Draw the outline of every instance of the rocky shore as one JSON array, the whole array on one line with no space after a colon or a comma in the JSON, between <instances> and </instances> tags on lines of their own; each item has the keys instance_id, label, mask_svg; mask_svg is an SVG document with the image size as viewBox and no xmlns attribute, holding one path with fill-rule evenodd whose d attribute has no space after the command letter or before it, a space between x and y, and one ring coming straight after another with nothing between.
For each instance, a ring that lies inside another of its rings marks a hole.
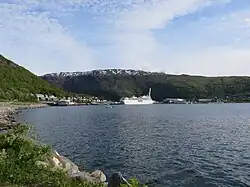
<instances>
[{"instance_id":1,"label":"rocky shore","mask_svg":"<svg viewBox=\"0 0 250 187\"><path fill-rule=\"evenodd\" d=\"M44 161L37 161L36 164L41 167L50 168L53 170L61 170L67 173L67 175L71 178L75 179L79 181L86 182L86 181L92 183L108 185L106 176L105 175L102 171L98 170L95 171L91 173L89 172L84 171L80 171L77 165L67 158L58 154L56 151L53 151L52 155Z\"/></svg>"},{"instance_id":2,"label":"rocky shore","mask_svg":"<svg viewBox=\"0 0 250 187\"><path fill-rule=\"evenodd\" d=\"M15 114L16 114L22 110L26 109L30 109L48 107L48 105L44 104L35 103L29 104L15 103L7 102L3 102L5 103L0 103L0 131L8 130L12 128L14 126L18 124L18 123L15 118Z\"/></svg>"},{"instance_id":3,"label":"rocky shore","mask_svg":"<svg viewBox=\"0 0 250 187\"><path fill-rule=\"evenodd\" d=\"M67 173L70 178L75 179L79 181L99 184L103 184L104 186L113 187L120 187L122 183L128 185L126 186L131 186L127 180L123 177L121 173L118 172L113 174L108 180L104 173L102 171L98 170L91 172L84 171L80 171L77 165L67 158L58 154L55 150L52 155L44 161L37 161L36 164L40 167L51 168L54 170L61 170ZM15 115L22 110L27 109L32 109L36 108L49 107L45 104L26 104L0 103L0 133L4 133L11 129L19 124L15 119Z\"/></svg>"}]
</instances>

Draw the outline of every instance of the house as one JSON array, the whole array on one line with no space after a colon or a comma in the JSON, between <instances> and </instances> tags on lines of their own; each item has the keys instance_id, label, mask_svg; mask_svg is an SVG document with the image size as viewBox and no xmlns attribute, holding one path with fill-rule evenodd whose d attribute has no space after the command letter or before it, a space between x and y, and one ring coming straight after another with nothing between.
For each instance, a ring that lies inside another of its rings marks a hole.
<instances>
[{"instance_id":1,"label":"house","mask_svg":"<svg viewBox=\"0 0 250 187\"><path fill-rule=\"evenodd\" d=\"M40 101L45 101L45 96L42 94L36 94L36 96L39 102Z\"/></svg>"},{"instance_id":2,"label":"house","mask_svg":"<svg viewBox=\"0 0 250 187\"><path fill-rule=\"evenodd\" d=\"M57 101L59 99L53 95L49 96L48 95L48 100L51 101Z\"/></svg>"},{"instance_id":3,"label":"house","mask_svg":"<svg viewBox=\"0 0 250 187\"><path fill-rule=\"evenodd\" d=\"M36 96L39 102L40 101L57 101L58 99L58 98L52 95L51 96L44 94L36 94Z\"/></svg>"}]
</instances>

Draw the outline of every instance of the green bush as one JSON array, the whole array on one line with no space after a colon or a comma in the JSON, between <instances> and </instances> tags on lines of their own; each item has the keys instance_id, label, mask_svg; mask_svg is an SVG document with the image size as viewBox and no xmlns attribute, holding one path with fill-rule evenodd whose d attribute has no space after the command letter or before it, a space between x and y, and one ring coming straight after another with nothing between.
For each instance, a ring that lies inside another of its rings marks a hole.
<instances>
[{"instance_id":1,"label":"green bush","mask_svg":"<svg viewBox=\"0 0 250 187\"><path fill-rule=\"evenodd\" d=\"M130 186L126 184L121 185L121 187L148 187L145 185L140 184L140 182L135 178L133 178L128 181L130 185Z\"/></svg>"}]
</instances>

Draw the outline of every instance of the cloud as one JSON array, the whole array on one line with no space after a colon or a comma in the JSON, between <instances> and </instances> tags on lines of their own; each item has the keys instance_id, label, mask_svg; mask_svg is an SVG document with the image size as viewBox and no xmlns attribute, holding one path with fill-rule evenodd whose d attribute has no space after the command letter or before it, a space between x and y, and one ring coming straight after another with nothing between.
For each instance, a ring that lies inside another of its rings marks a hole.
<instances>
[{"instance_id":1,"label":"cloud","mask_svg":"<svg viewBox=\"0 0 250 187\"><path fill-rule=\"evenodd\" d=\"M160 42L154 34L153 30L159 29L163 29L167 25L175 18L179 16L183 16L190 13L194 12L211 2L207 0L170 0L166 1L154 0L144 4L138 6L132 10L127 12L122 12L115 23L117 32L115 40L118 46L117 51L119 57L123 56L120 60L122 66L131 67L135 67L138 69L148 67L147 70L156 70L160 68L166 68L169 59L166 54L168 47Z\"/></svg>"},{"instance_id":2,"label":"cloud","mask_svg":"<svg viewBox=\"0 0 250 187\"><path fill-rule=\"evenodd\" d=\"M221 47L217 47L209 48L198 51L192 51L184 52L178 56L174 54L174 55L170 56L170 60L175 63L175 68L170 67L166 73L183 74L204 75L209 76L213 76L224 75L228 76L237 75L250 75L248 70L250 67L249 61L250 57L249 49L238 49L233 47L227 46L223 46Z\"/></svg>"},{"instance_id":3,"label":"cloud","mask_svg":"<svg viewBox=\"0 0 250 187\"><path fill-rule=\"evenodd\" d=\"M114 0L38 0L1 0L0 5L0 43L0 52L10 58L38 74L62 71L80 71L103 68L129 68L153 71L162 71L179 74L183 73L211 75L247 74L250 67L249 59L250 33L250 7L233 8L232 3L236 0L146 0L126 0L122 1ZM238 0L239 4L245 0ZM219 10L227 10L226 12Z\"/></svg>"},{"instance_id":4,"label":"cloud","mask_svg":"<svg viewBox=\"0 0 250 187\"><path fill-rule=\"evenodd\" d=\"M178 16L183 16L190 13L194 12L211 2L210 0L168 0L169 1L163 0L153 0L146 3L139 5L130 12L122 12L119 18L121 19L117 21L118 27L125 29L123 30L141 31L164 28L168 22Z\"/></svg>"},{"instance_id":5,"label":"cloud","mask_svg":"<svg viewBox=\"0 0 250 187\"><path fill-rule=\"evenodd\" d=\"M198 18L194 21L190 22L183 22L180 28L175 28L173 32L166 29L174 20L191 14L213 5L215 1L197 0L188 0L184 1L176 0L171 0L165 1L155 0L143 6L140 6L129 12L122 13L116 23L117 34L115 40L118 47L116 52L120 62L120 66L131 68L161 71L178 74L183 73L212 75L247 74L243 67L248 66L250 69L249 58L249 44L246 40L250 36L248 26L248 21L249 11L237 12L234 14L220 14L214 17L208 17ZM171 39L162 41L157 31L165 29L165 35ZM216 1L216 5L221 4L230 3L230 1Z\"/></svg>"},{"instance_id":6,"label":"cloud","mask_svg":"<svg viewBox=\"0 0 250 187\"><path fill-rule=\"evenodd\" d=\"M59 24L58 19L54 17L48 9L52 9L55 11L61 12L70 11L63 8L66 7L65 3L60 3L57 1L38 1L24 0L26 1L16 1L12 3L0 3L0 10L1 14L0 23L0 43L1 41L0 51L10 58L30 69L34 72L39 74L47 71L72 70L79 68L80 71L83 66L86 69L90 69L94 67L94 62L91 49L83 42L75 39L66 28ZM78 5L82 1L72 1L67 1L72 5Z\"/></svg>"}]
</instances>

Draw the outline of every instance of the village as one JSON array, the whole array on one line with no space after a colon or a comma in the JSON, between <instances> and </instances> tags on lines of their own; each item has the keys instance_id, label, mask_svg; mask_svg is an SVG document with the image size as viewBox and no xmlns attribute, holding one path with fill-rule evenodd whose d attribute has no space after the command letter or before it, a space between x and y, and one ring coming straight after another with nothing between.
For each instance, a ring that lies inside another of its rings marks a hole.
<instances>
[{"instance_id":1,"label":"village","mask_svg":"<svg viewBox=\"0 0 250 187\"><path fill-rule=\"evenodd\" d=\"M97 98L99 97L89 96L83 96L65 97L65 96L60 98L53 95L40 94L36 94L36 95L38 102L47 104L51 106L67 106L78 105L76 106L83 105L116 105L123 104L120 102L108 101L108 100ZM218 103L222 103L227 101L224 99L212 98L214 99L206 99L188 100L180 98L167 98L160 102L155 101L154 104L201 104Z\"/></svg>"},{"instance_id":2,"label":"village","mask_svg":"<svg viewBox=\"0 0 250 187\"><path fill-rule=\"evenodd\" d=\"M52 106L58 106L77 105L92 105L109 104L119 104L119 102L115 102L104 100L106 99L101 99L97 97L91 96L81 96L69 97L65 97L59 98L53 95L49 95L43 94L39 93L41 94L36 94L37 100L42 103L45 103Z\"/></svg>"}]
</instances>

